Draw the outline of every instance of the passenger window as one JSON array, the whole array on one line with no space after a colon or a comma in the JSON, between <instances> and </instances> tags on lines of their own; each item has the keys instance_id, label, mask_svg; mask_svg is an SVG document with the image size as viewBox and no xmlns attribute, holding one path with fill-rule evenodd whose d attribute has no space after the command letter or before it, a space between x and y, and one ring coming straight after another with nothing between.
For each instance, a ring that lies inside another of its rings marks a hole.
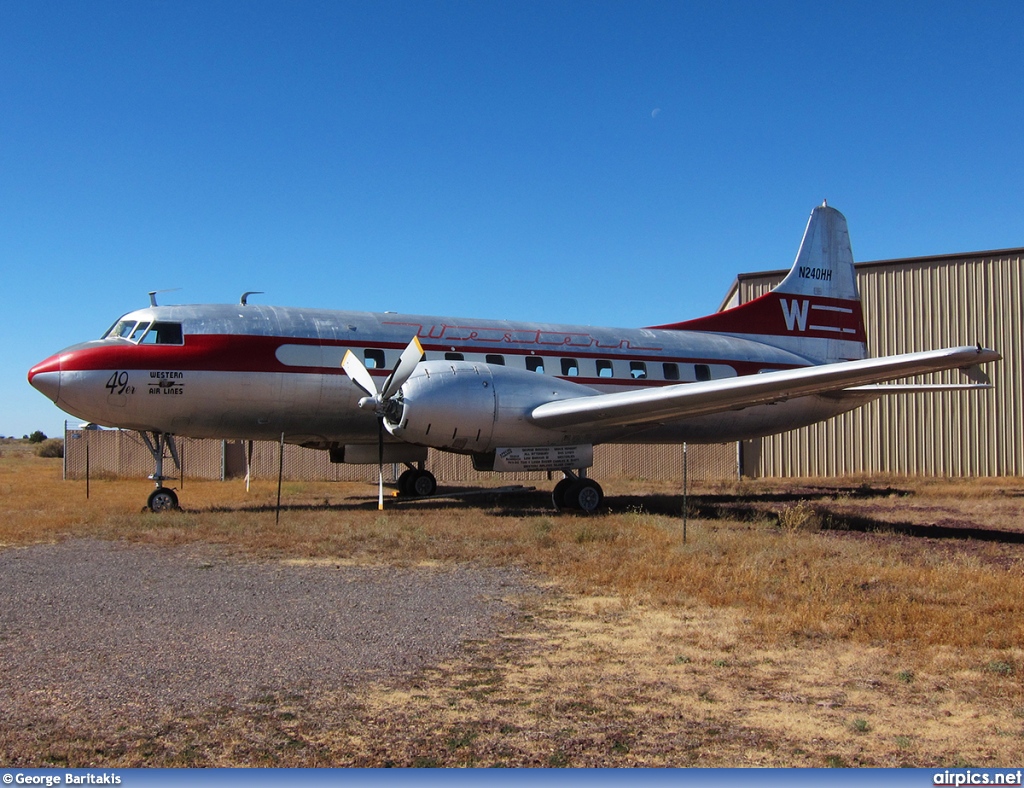
<instances>
[{"instance_id":1,"label":"passenger window","mask_svg":"<svg viewBox=\"0 0 1024 788\"><path fill-rule=\"evenodd\" d=\"M578 361L576 359L568 358L561 358L561 368L563 376L573 377L579 375Z\"/></svg>"},{"instance_id":2,"label":"passenger window","mask_svg":"<svg viewBox=\"0 0 1024 788\"><path fill-rule=\"evenodd\" d=\"M446 352L444 356L445 360L464 360L464 356L462 353L454 352Z\"/></svg>"},{"instance_id":3,"label":"passenger window","mask_svg":"<svg viewBox=\"0 0 1024 788\"><path fill-rule=\"evenodd\" d=\"M637 361L632 361L630 364L630 374L633 379L638 380L647 379L647 370L645 362Z\"/></svg>"},{"instance_id":4,"label":"passenger window","mask_svg":"<svg viewBox=\"0 0 1024 788\"><path fill-rule=\"evenodd\" d=\"M485 358L486 364L497 365L505 366L505 359L503 355L488 354Z\"/></svg>"},{"instance_id":5,"label":"passenger window","mask_svg":"<svg viewBox=\"0 0 1024 788\"><path fill-rule=\"evenodd\" d=\"M695 364L695 376L697 381L707 381L711 380L711 373L710 366L706 364Z\"/></svg>"},{"instance_id":6,"label":"passenger window","mask_svg":"<svg viewBox=\"0 0 1024 788\"><path fill-rule=\"evenodd\" d=\"M599 378L609 378L613 377L613 366L611 360L599 359L596 362L597 374Z\"/></svg>"},{"instance_id":7,"label":"passenger window","mask_svg":"<svg viewBox=\"0 0 1024 788\"><path fill-rule=\"evenodd\" d=\"M663 364L664 378L668 381L676 381L680 380L680 374L678 364L671 362L667 362Z\"/></svg>"},{"instance_id":8,"label":"passenger window","mask_svg":"<svg viewBox=\"0 0 1024 788\"><path fill-rule=\"evenodd\" d=\"M544 374L544 367L543 358L535 356L526 357L526 364L527 370L541 374Z\"/></svg>"},{"instance_id":9,"label":"passenger window","mask_svg":"<svg viewBox=\"0 0 1024 788\"><path fill-rule=\"evenodd\" d=\"M364 352L364 358L366 369L381 369L385 367L385 355L383 350L377 349L366 349Z\"/></svg>"},{"instance_id":10,"label":"passenger window","mask_svg":"<svg viewBox=\"0 0 1024 788\"><path fill-rule=\"evenodd\" d=\"M139 344L183 345L183 340L182 324L178 323L153 322L148 331L142 338Z\"/></svg>"}]
</instances>

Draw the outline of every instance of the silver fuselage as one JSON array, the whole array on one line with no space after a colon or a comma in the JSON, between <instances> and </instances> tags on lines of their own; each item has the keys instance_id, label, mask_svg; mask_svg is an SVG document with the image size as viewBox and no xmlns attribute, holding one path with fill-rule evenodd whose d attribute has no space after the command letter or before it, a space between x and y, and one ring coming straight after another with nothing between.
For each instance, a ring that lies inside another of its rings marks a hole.
<instances>
[{"instance_id":1,"label":"silver fuselage","mask_svg":"<svg viewBox=\"0 0 1024 788\"><path fill-rule=\"evenodd\" d=\"M154 306L128 313L119 322L125 333L72 346L32 368L29 380L69 414L99 425L201 438L274 439L324 448L353 444L376 444L377 418L356 405L364 395L340 369L346 350L356 352L379 382L384 379L413 335L420 338L427 360L461 360L487 366L497 377L506 414L535 408L544 387L578 390L583 394L669 385L808 366L812 360L759 341L709 332L665 329L628 329L249 305ZM813 423L860 405L874 397L840 399L814 396L652 426L607 428L570 435L524 427L520 445L617 442L722 442L774 433ZM180 342L151 343L141 328L146 325L181 325Z\"/></svg>"}]
</instances>

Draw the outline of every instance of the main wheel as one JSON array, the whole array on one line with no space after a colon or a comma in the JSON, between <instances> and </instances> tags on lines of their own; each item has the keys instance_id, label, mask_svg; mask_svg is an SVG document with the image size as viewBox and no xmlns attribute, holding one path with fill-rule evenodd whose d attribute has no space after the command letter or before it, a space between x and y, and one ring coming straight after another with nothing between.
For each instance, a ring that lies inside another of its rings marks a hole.
<instances>
[{"instance_id":1,"label":"main wheel","mask_svg":"<svg viewBox=\"0 0 1024 788\"><path fill-rule=\"evenodd\" d=\"M161 512L179 509L179 504L177 496L175 492L169 488L159 487L150 494L147 501L147 507L154 512Z\"/></svg>"},{"instance_id":2,"label":"main wheel","mask_svg":"<svg viewBox=\"0 0 1024 788\"><path fill-rule=\"evenodd\" d=\"M588 514L595 512L600 506L603 500L603 491L598 483L590 479L582 479L570 486L565 495L565 499L568 506Z\"/></svg>"},{"instance_id":3,"label":"main wheel","mask_svg":"<svg viewBox=\"0 0 1024 788\"><path fill-rule=\"evenodd\" d=\"M560 480L553 489L552 494L552 502L556 511L560 511L571 507L566 499L566 495L570 487L577 481L575 478L567 476Z\"/></svg>"},{"instance_id":4,"label":"main wheel","mask_svg":"<svg viewBox=\"0 0 1024 788\"><path fill-rule=\"evenodd\" d=\"M411 496L415 495L413 488L413 483L415 478L419 472L413 469L407 469L398 477L397 485L401 496Z\"/></svg>"},{"instance_id":5,"label":"main wheel","mask_svg":"<svg viewBox=\"0 0 1024 788\"><path fill-rule=\"evenodd\" d=\"M432 495L436 492L437 485L435 477L428 471L417 471L410 485L413 496L424 497Z\"/></svg>"}]
</instances>

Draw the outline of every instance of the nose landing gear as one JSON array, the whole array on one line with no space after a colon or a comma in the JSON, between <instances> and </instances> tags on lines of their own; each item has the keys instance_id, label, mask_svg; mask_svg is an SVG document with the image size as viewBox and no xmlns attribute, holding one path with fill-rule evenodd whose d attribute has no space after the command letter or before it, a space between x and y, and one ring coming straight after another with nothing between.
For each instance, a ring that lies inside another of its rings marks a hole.
<instances>
[{"instance_id":1,"label":"nose landing gear","mask_svg":"<svg viewBox=\"0 0 1024 788\"><path fill-rule=\"evenodd\" d=\"M142 437L154 460L155 470L148 478L154 481L156 488L148 497L146 508L156 513L179 509L178 499L175 491L162 485L167 478L163 473L163 464L165 447L169 452L176 468L180 469L180 463L173 435L156 432L152 432L152 439L148 433L140 432Z\"/></svg>"}]
</instances>

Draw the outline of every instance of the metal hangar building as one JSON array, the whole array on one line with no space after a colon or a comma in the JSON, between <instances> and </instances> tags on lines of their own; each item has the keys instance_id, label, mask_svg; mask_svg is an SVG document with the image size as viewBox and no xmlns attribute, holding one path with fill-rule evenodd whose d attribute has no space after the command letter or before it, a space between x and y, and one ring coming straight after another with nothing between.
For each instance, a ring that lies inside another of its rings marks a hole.
<instances>
[{"instance_id":1,"label":"metal hangar building","mask_svg":"<svg viewBox=\"0 0 1024 788\"><path fill-rule=\"evenodd\" d=\"M739 466L744 477L800 477L885 474L917 476L1018 476L1024 474L1024 298L1024 248L867 262L856 266L871 357L978 343L1001 352L1004 361L984 367L995 387L988 391L888 395L870 405L810 427L743 443L739 446ZM722 309L757 298L781 281L786 271L740 274L722 305ZM966 382L962 374L956 372L914 379L922 383Z\"/></svg>"}]
</instances>

